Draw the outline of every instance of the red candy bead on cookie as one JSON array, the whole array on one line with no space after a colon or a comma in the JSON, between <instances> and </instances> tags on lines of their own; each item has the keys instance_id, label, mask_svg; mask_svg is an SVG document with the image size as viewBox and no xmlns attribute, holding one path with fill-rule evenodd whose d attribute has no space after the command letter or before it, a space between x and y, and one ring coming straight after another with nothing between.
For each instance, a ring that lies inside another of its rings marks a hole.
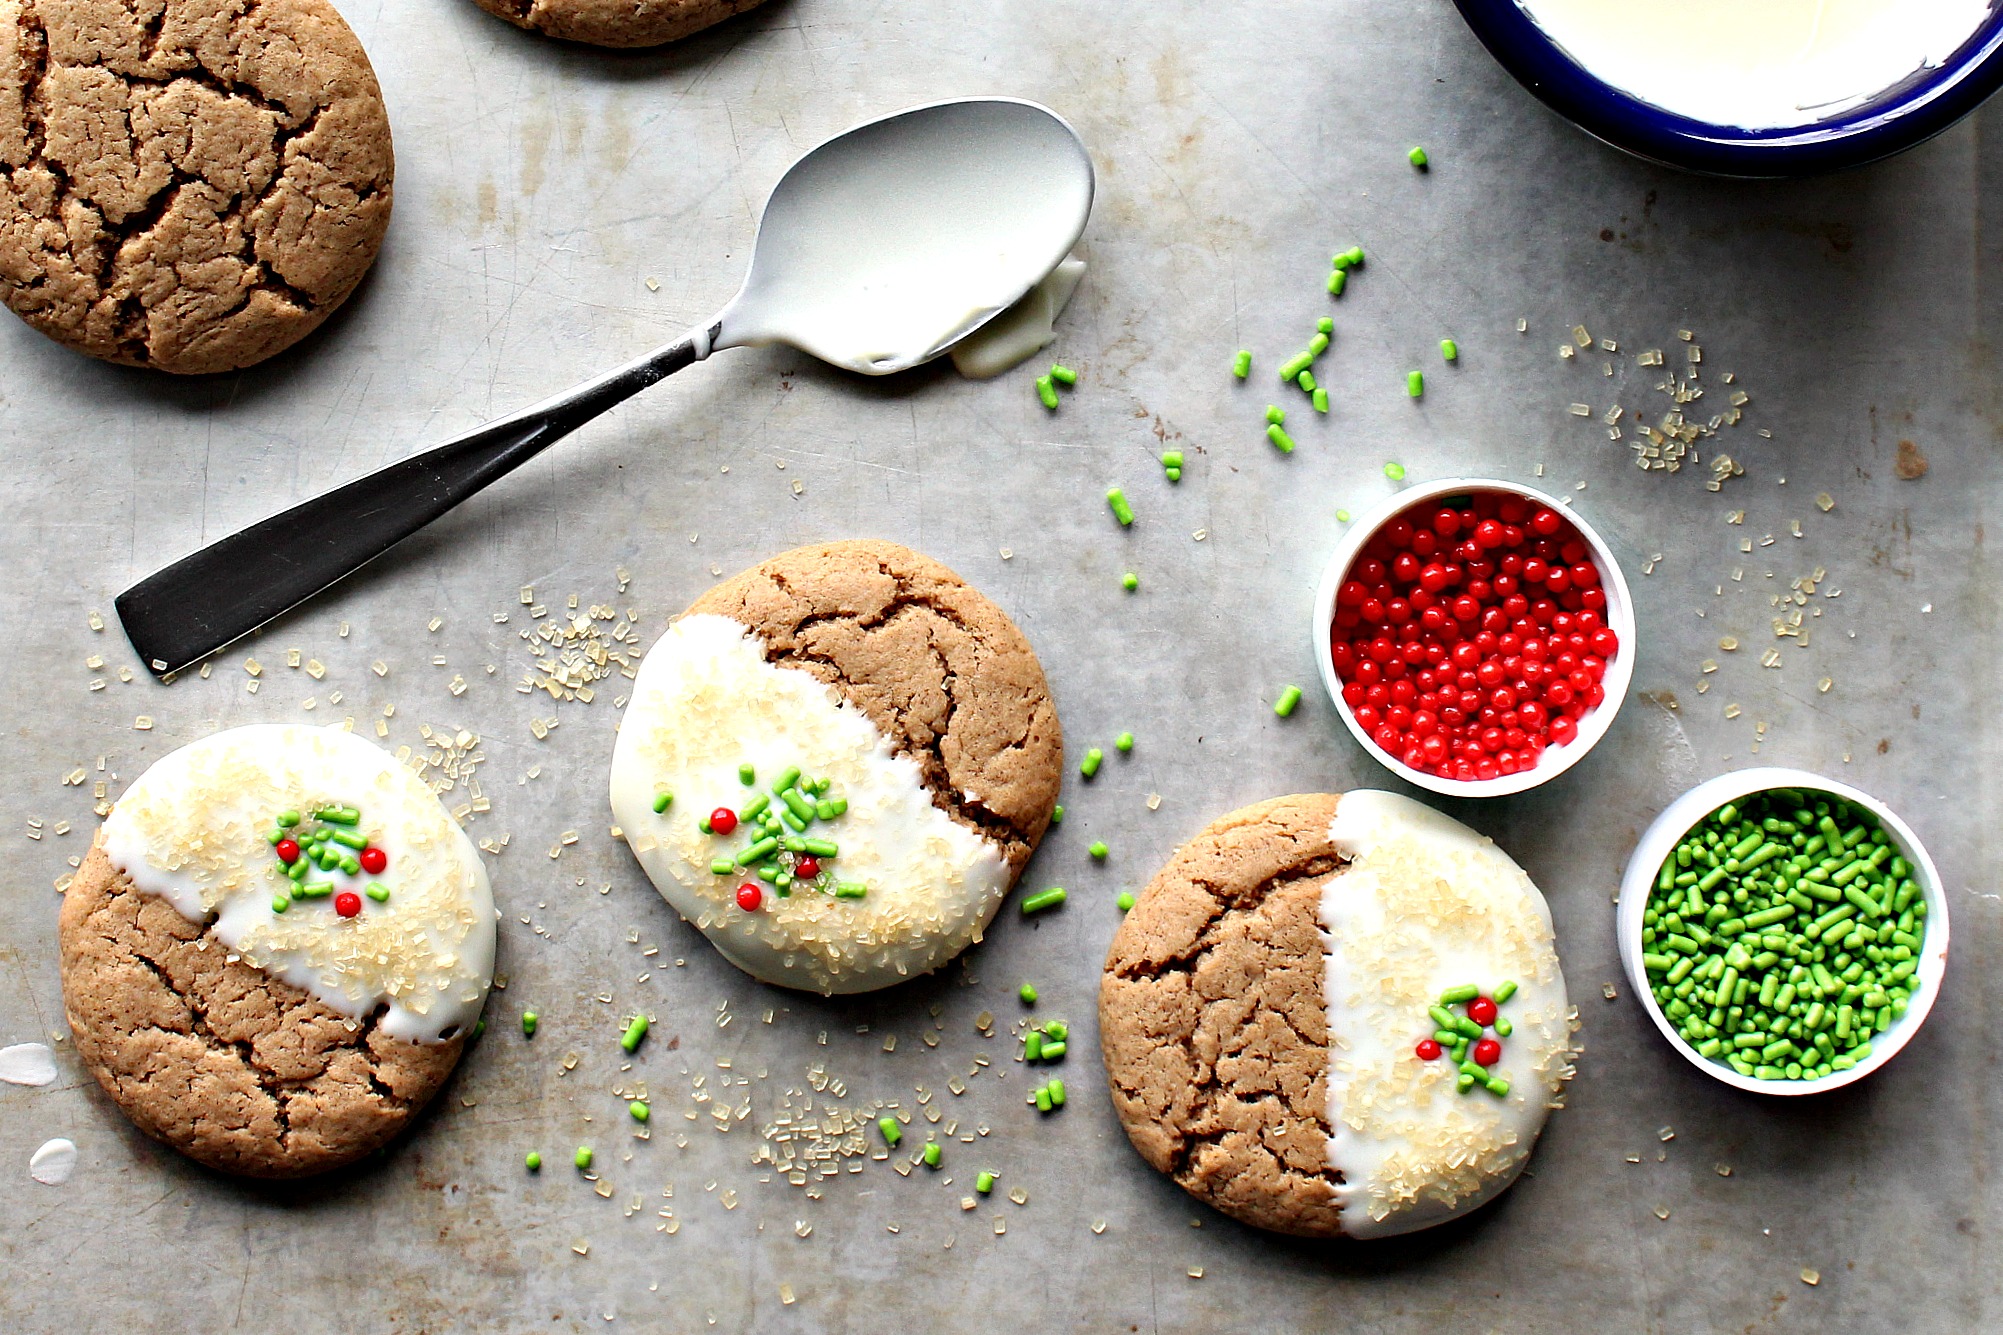
<instances>
[{"instance_id":1,"label":"red candy bead on cookie","mask_svg":"<svg viewBox=\"0 0 2003 1335\"><path fill-rule=\"evenodd\" d=\"M1416 1055L1422 1060L1431 1061L1439 1058L1443 1053L1443 1048L1439 1042L1431 1038L1424 1038L1417 1043L1415 1049Z\"/></svg>"},{"instance_id":2,"label":"red candy bead on cookie","mask_svg":"<svg viewBox=\"0 0 2003 1335\"><path fill-rule=\"evenodd\" d=\"M1468 1004L1467 1011L1469 1019L1484 1027L1492 1025L1496 1021L1498 1010L1496 1003L1488 997L1477 997Z\"/></svg>"},{"instance_id":3,"label":"red candy bead on cookie","mask_svg":"<svg viewBox=\"0 0 2003 1335\"><path fill-rule=\"evenodd\" d=\"M300 854L300 848L296 841L288 838L279 841L275 846L275 853L282 862L289 865L297 861Z\"/></svg>"},{"instance_id":4,"label":"red candy bead on cookie","mask_svg":"<svg viewBox=\"0 0 2003 1335\"><path fill-rule=\"evenodd\" d=\"M334 901L335 910L340 917L351 918L359 914L362 906L361 896L351 891L343 891L336 895Z\"/></svg>"},{"instance_id":5,"label":"red candy bead on cookie","mask_svg":"<svg viewBox=\"0 0 2003 1335\"><path fill-rule=\"evenodd\" d=\"M379 875L386 869L387 863L386 853L381 849L372 845L360 850L357 856L361 869L371 875Z\"/></svg>"},{"instance_id":6,"label":"red candy bead on cookie","mask_svg":"<svg viewBox=\"0 0 2003 1335\"><path fill-rule=\"evenodd\" d=\"M817 858L812 855L801 855L796 860L793 872L796 878L811 881L819 875L821 869Z\"/></svg>"},{"instance_id":7,"label":"red candy bead on cookie","mask_svg":"<svg viewBox=\"0 0 2003 1335\"><path fill-rule=\"evenodd\" d=\"M709 819L712 831L716 834L726 836L731 834L738 825L738 816L732 809L720 807L711 812Z\"/></svg>"},{"instance_id":8,"label":"red candy bead on cookie","mask_svg":"<svg viewBox=\"0 0 2003 1335\"><path fill-rule=\"evenodd\" d=\"M763 895L761 887L755 883L747 882L739 886L736 895L736 900L740 909L749 912L755 911L761 906Z\"/></svg>"},{"instance_id":9,"label":"red candy bead on cookie","mask_svg":"<svg viewBox=\"0 0 2003 1335\"><path fill-rule=\"evenodd\" d=\"M1502 1050L1500 1043L1496 1039L1484 1038L1474 1044L1471 1053L1472 1060L1479 1066L1486 1067L1494 1065L1500 1058Z\"/></svg>"}]
</instances>

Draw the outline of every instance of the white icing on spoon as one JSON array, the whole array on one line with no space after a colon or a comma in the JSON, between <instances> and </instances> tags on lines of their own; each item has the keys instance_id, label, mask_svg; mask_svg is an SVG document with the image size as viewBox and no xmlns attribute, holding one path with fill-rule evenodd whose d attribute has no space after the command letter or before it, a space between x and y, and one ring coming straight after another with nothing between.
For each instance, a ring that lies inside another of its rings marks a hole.
<instances>
[{"instance_id":1,"label":"white icing on spoon","mask_svg":"<svg viewBox=\"0 0 2003 1335\"><path fill-rule=\"evenodd\" d=\"M0 1082L37 1087L49 1085L57 1078L58 1072L51 1050L45 1045L37 1042L28 1042L0 1048Z\"/></svg>"},{"instance_id":2,"label":"white icing on spoon","mask_svg":"<svg viewBox=\"0 0 2003 1335\"><path fill-rule=\"evenodd\" d=\"M227 730L174 751L146 770L118 801L100 836L110 861L143 891L161 896L193 922L215 915L212 934L254 966L308 992L335 1010L358 1019L387 1003L383 1032L406 1041L439 1041L473 1025L491 982L496 928L488 877L471 842L421 780L379 747L339 728L256 725ZM359 835L388 855L383 874L312 871L307 879L331 881L333 893L321 899L295 899L283 914L274 910L275 895L290 886L267 838L280 811L310 811L336 803L360 809ZM365 898L359 915L344 920L334 913L334 896L345 890L363 893L372 881L390 887L387 902Z\"/></svg>"},{"instance_id":3,"label":"white icing on spoon","mask_svg":"<svg viewBox=\"0 0 2003 1335\"><path fill-rule=\"evenodd\" d=\"M971 379L988 379L1015 367L1055 340L1054 322L1070 302L1086 271L1086 262L1075 257L1065 259L1016 304L949 349L957 373Z\"/></svg>"},{"instance_id":4,"label":"white icing on spoon","mask_svg":"<svg viewBox=\"0 0 2003 1335\"><path fill-rule=\"evenodd\" d=\"M743 625L717 615L690 615L674 623L645 657L615 744L609 780L614 819L659 892L739 967L767 982L829 994L869 991L926 973L979 939L1010 885L1009 870L997 847L937 809L913 760L896 755L870 718L805 671L769 664L761 641ZM800 888L783 898L765 885L759 908L745 912L734 898L741 883L759 883L748 870L716 875L711 862L749 846L752 835L743 825L730 838L703 834L697 823L717 807L742 808L789 766L832 780L849 809L833 821L810 825L807 835L836 841L840 854L826 865L832 876L868 887L862 899L842 899ZM739 764L751 763L761 784L748 787L739 780ZM666 812L654 813L654 796L665 788L674 798Z\"/></svg>"},{"instance_id":5,"label":"white icing on spoon","mask_svg":"<svg viewBox=\"0 0 2003 1335\"><path fill-rule=\"evenodd\" d=\"M31 1177L37 1182L53 1186L62 1185L71 1177L78 1159L78 1150L73 1142L65 1138L55 1138L45 1142L31 1156L29 1169Z\"/></svg>"},{"instance_id":6,"label":"white icing on spoon","mask_svg":"<svg viewBox=\"0 0 2003 1335\"><path fill-rule=\"evenodd\" d=\"M1320 911L1325 947L1325 990L1330 1038L1328 1163L1346 1176L1335 1193L1344 1232L1356 1238L1384 1237L1432 1226L1476 1208L1504 1190L1524 1167L1552 1100L1567 1075L1572 1019L1544 899L1520 867L1487 838L1419 802L1390 792L1360 791L1341 795L1330 833L1337 850L1352 861L1324 887ZM1487 995L1505 980L1519 989L1500 1011L1514 1026L1491 1073L1511 1082L1508 1094L1456 1090L1457 1067L1447 1058L1421 1061L1414 1047L1437 1028L1427 1011L1447 989L1473 982Z\"/></svg>"}]
</instances>

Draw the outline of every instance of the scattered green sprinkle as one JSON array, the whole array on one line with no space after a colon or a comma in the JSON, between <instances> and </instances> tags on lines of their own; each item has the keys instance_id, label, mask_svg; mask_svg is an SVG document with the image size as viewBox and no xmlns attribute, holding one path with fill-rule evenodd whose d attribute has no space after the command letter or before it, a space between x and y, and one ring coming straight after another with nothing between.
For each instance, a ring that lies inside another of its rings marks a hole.
<instances>
[{"instance_id":1,"label":"scattered green sprinkle","mask_svg":"<svg viewBox=\"0 0 2003 1335\"><path fill-rule=\"evenodd\" d=\"M636 1100L629 1103L628 1108L629 1115L637 1122L646 1123L650 1117L650 1109L648 1103Z\"/></svg>"},{"instance_id":2,"label":"scattered green sprinkle","mask_svg":"<svg viewBox=\"0 0 2003 1335\"><path fill-rule=\"evenodd\" d=\"M542 1164L542 1157L539 1152L532 1150L526 1154L524 1162L527 1171L534 1173L540 1171Z\"/></svg>"},{"instance_id":3,"label":"scattered green sprinkle","mask_svg":"<svg viewBox=\"0 0 2003 1335\"><path fill-rule=\"evenodd\" d=\"M1349 523L1352 519L1351 513L1345 509L1338 509L1335 513L1336 520L1341 523Z\"/></svg>"},{"instance_id":4,"label":"scattered green sprinkle","mask_svg":"<svg viewBox=\"0 0 2003 1335\"><path fill-rule=\"evenodd\" d=\"M938 1168L942 1161L942 1149L937 1141L928 1141L922 1152L922 1161L929 1168Z\"/></svg>"},{"instance_id":5,"label":"scattered green sprinkle","mask_svg":"<svg viewBox=\"0 0 2003 1335\"><path fill-rule=\"evenodd\" d=\"M1386 477L1394 481L1403 480L1407 475L1407 471L1402 464L1393 461L1386 463L1383 467L1383 472Z\"/></svg>"},{"instance_id":6,"label":"scattered green sprinkle","mask_svg":"<svg viewBox=\"0 0 2003 1335\"><path fill-rule=\"evenodd\" d=\"M1123 912L1130 911L1136 902L1132 893L1127 891L1121 891L1116 899L1117 907Z\"/></svg>"},{"instance_id":7,"label":"scattered green sprinkle","mask_svg":"<svg viewBox=\"0 0 2003 1335\"><path fill-rule=\"evenodd\" d=\"M1183 470L1179 467L1168 467L1165 471L1166 480L1172 483L1176 483L1180 481L1182 476Z\"/></svg>"},{"instance_id":8,"label":"scattered green sprinkle","mask_svg":"<svg viewBox=\"0 0 2003 1335\"><path fill-rule=\"evenodd\" d=\"M1282 425L1285 420L1285 412L1277 406L1269 404L1266 409L1265 420L1271 425Z\"/></svg>"},{"instance_id":9,"label":"scattered green sprinkle","mask_svg":"<svg viewBox=\"0 0 2003 1335\"><path fill-rule=\"evenodd\" d=\"M1421 397L1424 391L1424 384L1423 373L1418 370L1409 371L1406 380L1407 395L1415 399Z\"/></svg>"},{"instance_id":10,"label":"scattered green sprinkle","mask_svg":"<svg viewBox=\"0 0 2003 1335\"><path fill-rule=\"evenodd\" d=\"M877 1124L880 1132L886 1144L890 1148L895 1149L901 1140L902 1136L901 1130L895 1117L887 1115L880 1118Z\"/></svg>"},{"instance_id":11,"label":"scattered green sprinkle","mask_svg":"<svg viewBox=\"0 0 2003 1335\"><path fill-rule=\"evenodd\" d=\"M1365 261L1365 255L1362 247L1353 247L1334 256L1332 260L1333 266L1339 270L1361 267Z\"/></svg>"},{"instance_id":12,"label":"scattered green sprinkle","mask_svg":"<svg viewBox=\"0 0 2003 1335\"><path fill-rule=\"evenodd\" d=\"M301 814L295 810L287 810L280 813L275 820L279 826L289 829L297 826L301 820Z\"/></svg>"},{"instance_id":13,"label":"scattered green sprinkle","mask_svg":"<svg viewBox=\"0 0 2003 1335\"><path fill-rule=\"evenodd\" d=\"M746 786L754 785L756 781L756 771L754 765L748 762L740 764L738 772L741 783Z\"/></svg>"},{"instance_id":14,"label":"scattered green sprinkle","mask_svg":"<svg viewBox=\"0 0 2003 1335\"><path fill-rule=\"evenodd\" d=\"M588 1146L580 1145L576 1150L573 1157L574 1166L581 1171L590 1169L593 1161L593 1150Z\"/></svg>"},{"instance_id":15,"label":"scattered green sprinkle","mask_svg":"<svg viewBox=\"0 0 2003 1335\"><path fill-rule=\"evenodd\" d=\"M1061 825L1064 817L1065 807L1061 804L1056 804L1053 808L1049 823L1053 827Z\"/></svg>"},{"instance_id":16,"label":"scattered green sprinkle","mask_svg":"<svg viewBox=\"0 0 2003 1335\"><path fill-rule=\"evenodd\" d=\"M1048 374L1052 380L1067 386L1075 385L1078 378L1077 373L1073 369L1061 364L1052 364Z\"/></svg>"},{"instance_id":17,"label":"scattered green sprinkle","mask_svg":"<svg viewBox=\"0 0 2003 1335\"><path fill-rule=\"evenodd\" d=\"M1317 387L1312 391L1311 398L1312 407L1317 413L1326 414L1329 410L1330 401L1327 389L1323 387Z\"/></svg>"},{"instance_id":18,"label":"scattered green sprinkle","mask_svg":"<svg viewBox=\"0 0 2003 1335\"><path fill-rule=\"evenodd\" d=\"M1036 391L1042 404L1046 409L1055 410L1058 406L1058 395L1054 384L1049 374L1037 378L1035 382Z\"/></svg>"},{"instance_id":19,"label":"scattered green sprinkle","mask_svg":"<svg viewBox=\"0 0 2003 1335\"><path fill-rule=\"evenodd\" d=\"M1332 335L1334 328L1334 323L1331 317L1324 316L1317 320L1317 332L1324 335Z\"/></svg>"},{"instance_id":20,"label":"scattered green sprinkle","mask_svg":"<svg viewBox=\"0 0 2003 1335\"><path fill-rule=\"evenodd\" d=\"M1415 146L1408 152L1408 159L1414 167L1423 170L1427 168L1429 164L1428 156L1422 147Z\"/></svg>"},{"instance_id":21,"label":"scattered green sprinkle","mask_svg":"<svg viewBox=\"0 0 2003 1335\"><path fill-rule=\"evenodd\" d=\"M387 902L391 894L389 887L379 882L370 882L365 888L364 892L372 901L380 903Z\"/></svg>"},{"instance_id":22,"label":"scattered green sprinkle","mask_svg":"<svg viewBox=\"0 0 2003 1335\"><path fill-rule=\"evenodd\" d=\"M619 1044L629 1054L635 1052L649 1031L649 1023L644 1013L633 1017L623 1034Z\"/></svg>"},{"instance_id":23,"label":"scattered green sprinkle","mask_svg":"<svg viewBox=\"0 0 2003 1335\"><path fill-rule=\"evenodd\" d=\"M1050 1099L1053 1107L1060 1108L1064 1106L1066 1095L1064 1084L1061 1079L1052 1079L1047 1086L1050 1093Z\"/></svg>"},{"instance_id":24,"label":"scattered green sprinkle","mask_svg":"<svg viewBox=\"0 0 2003 1335\"><path fill-rule=\"evenodd\" d=\"M986 1195L991 1193L996 1183L996 1174L990 1171L983 1170L977 1174L975 1186L978 1193Z\"/></svg>"},{"instance_id":25,"label":"scattered green sprinkle","mask_svg":"<svg viewBox=\"0 0 2003 1335\"><path fill-rule=\"evenodd\" d=\"M1129 526L1134 522L1134 513L1122 490L1117 487L1106 492L1106 499L1116 520L1124 527Z\"/></svg>"},{"instance_id":26,"label":"scattered green sprinkle","mask_svg":"<svg viewBox=\"0 0 2003 1335\"><path fill-rule=\"evenodd\" d=\"M1456 362L1458 357L1457 345L1453 339L1443 339L1440 344L1440 350L1444 360L1448 362Z\"/></svg>"},{"instance_id":27,"label":"scattered green sprinkle","mask_svg":"<svg viewBox=\"0 0 2003 1335\"><path fill-rule=\"evenodd\" d=\"M1038 999L1038 992L1034 985L1025 981L1018 989L1019 998L1025 1005L1034 1005Z\"/></svg>"},{"instance_id":28,"label":"scattered green sprinkle","mask_svg":"<svg viewBox=\"0 0 2003 1335\"><path fill-rule=\"evenodd\" d=\"M1275 714L1283 718L1290 716L1302 697L1302 691L1298 686L1291 684L1284 686L1273 706Z\"/></svg>"},{"instance_id":29,"label":"scattered green sprinkle","mask_svg":"<svg viewBox=\"0 0 2003 1335\"><path fill-rule=\"evenodd\" d=\"M1134 735L1130 732L1122 732L1115 739L1115 748L1122 753L1129 753L1133 750L1135 743Z\"/></svg>"},{"instance_id":30,"label":"scattered green sprinkle","mask_svg":"<svg viewBox=\"0 0 2003 1335\"><path fill-rule=\"evenodd\" d=\"M1180 468L1184 462L1184 455L1182 451L1176 450L1164 451L1159 460L1165 468Z\"/></svg>"},{"instance_id":31,"label":"scattered green sprinkle","mask_svg":"<svg viewBox=\"0 0 2003 1335\"><path fill-rule=\"evenodd\" d=\"M279 914L287 912L291 904L290 898L282 893L273 897L271 902L272 912Z\"/></svg>"},{"instance_id":32,"label":"scattered green sprinkle","mask_svg":"<svg viewBox=\"0 0 2003 1335\"><path fill-rule=\"evenodd\" d=\"M653 811L657 814L664 813L673 802L673 793L663 790L655 795L653 802Z\"/></svg>"},{"instance_id":33,"label":"scattered green sprinkle","mask_svg":"<svg viewBox=\"0 0 2003 1335\"><path fill-rule=\"evenodd\" d=\"M1295 447L1295 443L1288 434L1281 426L1274 424L1267 427L1267 435L1272 444L1283 453L1291 453Z\"/></svg>"},{"instance_id":34,"label":"scattered green sprinkle","mask_svg":"<svg viewBox=\"0 0 2003 1335\"><path fill-rule=\"evenodd\" d=\"M1083 777L1089 779L1095 776L1104 760L1103 752L1100 748L1094 747L1088 749L1080 765L1080 772Z\"/></svg>"},{"instance_id":35,"label":"scattered green sprinkle","mask_svg":"<svg viewBox=\"0 0 2003 1335\"><path fill-rule=\"evenodd\" d=\"M525 1036L533 1037L537 1030L539 1023L539 1014L532 1010L524 1010L521 1017L521 1028Z\"/></svg>"},{"instance_id":36,"label":"scattered green sprinkle","mask_svg":"<svg viewBox=\"0 0 2003 1335\"><path fill-rule=\"evenodd\" d=\"M1021 911L1025 916L1064 904L1067 892L1061 887L1053 887L1023 899L1021 903Z\"/></svg>"},{"instance_id":37,"label":"scattered green sprinkle","mask_svg":"<svg viewBox=\"0 0 2003 1335\"><path fill-rule=\"evenodd\" d=\"M1331 338L1329 333L1318 331L1311 339L1306 350L1309 355L1317 358L1325 353L1331 342Z\"/></svg>"},{"instance_id":38,"label":"scattered green sprinkle","mask_svg":"<svg viewBox=\"0 0 2003 1335\"><path fill-rule=\"evenodd\" d=\"M1302 370L1296 379L1297 386L1304 392L1312 396L1319 388L1311 370Z\"/></svg>"},{"instance_id":39,"label":"scattered green sprinkle","mask_svg":"<svg viewBox=\"0 0 2003 1335\"><path fill-rule=\"evenodd\" d=\"M1346 285L1346 272L1339 267L1331 271L1327 281L1327 291L1332 296L1341 296Z\"/></svg>"},{"instance_id":40,"label":"scattered green sprinkle","mask_svg":"<svg viewBox=\"0 0 2003 1335\"><path fill-rule=\"evenodd\" d=\"M1087 848L1090 856L1096 860L1103 861L1109 856L1109 847L1104 841L1096 841Z\"/></svg>"},{"instance_id":41,"label":"scattered green sprinkle","mask_svg":"<svg viewBox=\"0 0 2003 1335\"><path fill-rule=\"evenodd\" d=\"M1233 361L1233 376L1242 381L1248 376L1252 363L1252 353L1248 350L1239 350L1236 354Z\"/></svg>"},{"instance_id":42,"label":"scattered green sprinkle","mask_svg":"<svg viewBox=\"0 0 2003 1335\"><path fill-rule=\"evenodd\" d=\"M1127 592L1132 592L1138 589L1140 581L1137 573L1131 571L1124 574L1121 581L1122 586Z\"/></svg>"}]
</instances>

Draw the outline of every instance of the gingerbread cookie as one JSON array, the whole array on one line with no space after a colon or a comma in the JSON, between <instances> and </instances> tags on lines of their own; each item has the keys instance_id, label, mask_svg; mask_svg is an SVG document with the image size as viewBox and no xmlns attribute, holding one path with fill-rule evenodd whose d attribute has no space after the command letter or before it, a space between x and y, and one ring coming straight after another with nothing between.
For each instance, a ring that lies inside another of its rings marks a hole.
<instances>
[{"instance_id":1,"label":"gingerbread cookie","mask_svg":"<svg viewBox=\"0 0 2003 1335\"><path fill-rule=\"evenodd\" d=\"M1229 814L1200 833L1155 876L1117 932L1106 963L1100 1005L1102 1044L1116 1111L1141 1156L1199 1199L1248 1224L1302 1236L1372 1238L1414 1231L1465 1214L1498 1195L1519 1175L1570 1068L1571 1012L1543 898L1515 862L1470 829L1404 796L1371 791L1282 797Z\"/></svg>"},{"instance_id":2,"label":"gingerbread cookie","mask_svg":"<svg viewBox=\"0 0 2003 1335\"><path fill-rule=\"evenodd\" d=\"M762 0L475 0L481 8L517 26L556 38L614 48L646 47L667 43L693 34L756 7Z\"/></svg>"},{"instance_id":3,"label":"gingerbread cookie","mask_svg":"<svg viewBox=\"0 0 2003 1335\"><path fill-rule=\"evenodd\" d=\"M615 820L659 892L738 966L768 982L830 994L874 990L935 969L978 940L1046 829L1059 785L1063 739L1043 672L1022 633L998 608L940 564L893 543L860 541L801 547L727 581L697 600L646 655L619 732L610 773Z\"/></svg>"},{"instance_id":4,"label":"gingerbread cookie","mask_svg":"<svg viewBox=\"0 0 2003 1335\"><path fill-rule=\"evenodd\" d=\"M0 0L0 297L34 328L68 347L111 361L189 375L232 370L263 360L301 340L347 299L375 259L391 212L393 163L389 125L377 81L360 44L327 0L260 0L258 4L150 0Z\"/></svg>"},{"instance_id":5,"label":"gingerbread cookie","mask_svg":"<svg viewBox=\"0 0 2003 1335\"><path fill-rule=\"evenodd\" d=\"M59 931L65 1006L80 1058L141 1130L213 1168L254 1177L298 1177L350 1163L393 1137L444 1084L479 1016L491 979L496 919L485 871L467 838L421 781L378 747L340 730L266 724L229 730L177 750L156 763L121 796L65 896Z\"/></svg>"}]
</instances>

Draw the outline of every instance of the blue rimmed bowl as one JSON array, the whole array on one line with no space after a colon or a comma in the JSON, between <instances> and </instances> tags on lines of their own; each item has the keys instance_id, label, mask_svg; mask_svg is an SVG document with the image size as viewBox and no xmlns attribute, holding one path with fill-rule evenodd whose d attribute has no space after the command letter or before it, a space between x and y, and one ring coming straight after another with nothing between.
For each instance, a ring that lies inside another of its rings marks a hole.
<instances>
[{"instance_id":1,"label":"blue rimmed bowl","mask_svg":"<svg viewBox=\"0 0 2003 1335\"><path fill-rule=\"evenodd\" d=\"M2003 10L1997 3L1964 43L1937 67L1921 69L1859 105L1808 124L1766 129L1717 125L1679 115L1643 101L1595 76L1558 45L1515 0L1454 0L1466 23L1502 66L1540 100L1590 134L1640 157L1698 173L1741 178L1797 177L1844 169L1902 152L1949 128L2003 86Z\"/></svg>"}]
</instances>

